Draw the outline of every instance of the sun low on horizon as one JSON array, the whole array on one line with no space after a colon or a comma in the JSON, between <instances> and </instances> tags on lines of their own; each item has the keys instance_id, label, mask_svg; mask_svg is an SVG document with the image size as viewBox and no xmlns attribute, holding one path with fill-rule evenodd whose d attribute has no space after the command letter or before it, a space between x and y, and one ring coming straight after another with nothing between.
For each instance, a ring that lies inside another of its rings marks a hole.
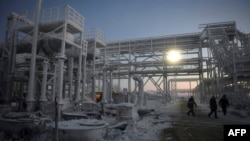
<instances>
[{"instance_id":1,"label":"sun low on horizon","mask_svg":"<svg viewBox=\"0 0 250 141\"><path fill-rule=\"evenodd\" d=\"M166 60L170 62L175 63L181 60L181 53L179 51L175 50L171 50L167 52L166 53Z\"/></svg>"}]
</instances>

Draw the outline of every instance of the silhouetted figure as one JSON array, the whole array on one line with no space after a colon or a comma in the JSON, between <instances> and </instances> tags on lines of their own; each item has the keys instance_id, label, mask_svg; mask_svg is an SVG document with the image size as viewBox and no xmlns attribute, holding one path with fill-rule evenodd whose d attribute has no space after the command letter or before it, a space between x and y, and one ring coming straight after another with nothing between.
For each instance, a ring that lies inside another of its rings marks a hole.
<instances>
[{"instance_id":1,"label":"silhouetted figure","mask_svg":"<svg viewBox=\"0 0 250 141\"><path fill-rule=\"evenodd\" d=\"M229 107L229 103L227 98L226 95L223 95L219 102L219 105L222 109L224 115L228 114L227 113L227 108Z\"/></svg>"},{"instance_id":2,"label":"silhouetted figure","mask_svg":"<svg viewBox=\"0 0 250 141\"><path fill-rule=\"evenodd\" d=\"M191 96L188 101L187 106L189 110L187 113L188 117L191 112L192 116L195 116L194 110L194 106L198 107L197 106L197 105L193 97L194 96Z\"/></svg>"},{"instance_id":3,"label":"silhouetted figure","mask_svg":"<svg viewBox=\"0 0 250 141\"><path fill-rule=\"evenodd\" d=\"M211 110L209 114L208 115L209 117L214 113L215 118L219 118L217 116L217 104L215 96L213 96L211 97L209 103L210 101L210 110Z\"/></svg>"}]
</instances>

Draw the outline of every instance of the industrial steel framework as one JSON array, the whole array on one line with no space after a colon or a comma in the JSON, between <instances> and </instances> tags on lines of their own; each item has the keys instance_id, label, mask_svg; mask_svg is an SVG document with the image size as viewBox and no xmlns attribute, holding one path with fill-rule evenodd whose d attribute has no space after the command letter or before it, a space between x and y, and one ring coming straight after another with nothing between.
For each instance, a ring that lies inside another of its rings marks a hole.
<instances>
[{"instance_id":1,"label":"industrial steel framework","mask_svg":"<svg viewBox=\"0 0 250 141\"><path fill-rule=\"evenodd\" d=\"M235 103L242 100L242 99L249 100L250 82L250 38L250 34L245 34L238 30L236 26L236 22L232 21L230 22L213 23L207 24L202 24L201 26L203 30L200 37L202 46L208 48L208 57L206 60L207 72L207 78L204 82L206 92L208 96L212 93L219 93L230 94L232 102Z\"/></svg>"},{"instance_id":2,"label":"industrial steel framework","mask_svg":"<svg viewBox=\"0 0 250 141\"><path fill-rule=\"evenodd\" d=\"M59 103L62 105L64 100L69 99L75 101L84 100L86 95L95 101L96 92L102 92L103 96L103 102L113 102L112 94L115 80L117 80L118 89L121 93L121 86L126 80L129 94L139 88L136 83L133 91L132 89L133 75L139 75L144 81L144 87L151 83L156 89L160 95L165 96L167 100L173 99L172 94L179 91L176 86L178 82L191 82L195 81L198 85L193 89L189 87L193 94L203 102L207 100L211 95L230 94L231 98L236 97L240 97L243 99L249 99L250 81L250 35L240 32L236 27L236 22L228 22L201 24L202 31L196 33L154 37L108 42L106 44L105 33L97 29L84 32L84 18L68 5L48 9L44 9L37 13L34 21L33 14L25 12L19 15L15 13L11 13L7 18L6 30L4 43L1 47L1 73L0 77L1 89L1 102L8 102L15 101L26 94L26 101L32 103L31 108L38 103L42 104L52 100L56 97ZM167 56L170 50L176 50L180 52L182 57L179 62L174 63L167 60ZM35 79L30 79L33 73ZM39 31L35 32L36 26ZM33 52L34 47L38 50ZM236 103L239 101L232 101Z\"/></svg>"},{"instance_id":3,"label":"industrial steel framework","mask_svg":"<svg viewBox=\"0 0 250 141\"><path fill-rule=\"evenodd\" d=\"M17 101L24 96L26 97L26 101L30 103L29 110L33 110L36 106L38 100L40 104L52 101L56 98L59 104L62 104L64 99L68 98L77 101L82 99L83 95L80 95L81 89L81 84L85 86L86 69L82 69L82 64L84 67L87 56L87 42L83 41L84 18L79 13L69 6L68 5L41 10L38 19L38 23L33 22L33 13L28 13L26 12L21 15L12 12L7 18L6 39L2 50L1 61L1 92L4 97L0 100L4 102ZM31 51L34 47L38 49L35 52ZM34 33L36 25L38 30L36 35L35 32ZM34 75L34 79L30 79L32 72ZM30 63L34 57L35 64ZM32 42L35 37L37 41L34 43ZM34 69L29 69L34 67ZM28 83L33 85L28 85Z\"/></svg>"},{"instance_id":4,"label":"industrial steel framework","mask_svg":"<svg viewBox=\"0 0 250 141\"><path fill-rule=\"evenodd\" d=\"M194 33L192 34L187 34L170 36L154 37L149 38L120 41L111 42L107 43L106 50L102 49L101 54L106 51L106 64L109 68L113 68L113 79L118 79L118 85L120 86L121 82L119 81L122 79L128 79L128 91L131 92L131 80L132 76L137 74L146 79L145 83L151 81L160 93L169 97L170 99L169 93L167 89L167 81L168 77L171 78L171 76L185 76L189 75L198 77L200 83L203 79L203 73L207 71L203 65L202 48L200 40L200 33ZM179 63L174 63L168 62L166 58L167 52L174 49L181 52L183 58ZM98 62L100 71L99 75L102 76L101 70L102 62Z\"/></svg>"},{"instance_id":5,"label":"industrial steel framework","mask_svg":"<svg viewBox=\"0 0 250 141\"><path fill-rule=\"evenodd\" d=\"M250 87L249 83L250 64L249 51L250 47L249 42L249 34L242 33L236 28L236 24L234 21L204 24L200 25L203 30L197 33L167 36L155 37L117 41L107 43L107 47L100 51L103 57L106 52L106 62L109 68L113 68L113 79L117 79L119 87L121 87L121 80L124 79L128 80L128 91L131 92L131 77L136 74L138 74L145 79L145 86L150 80L160 94L170 97L170 88L167 87L167 81L180 76L190 76L186 79L181 80L186 81L191 78L197 79L197 87L193 90L193 94L198 96L201 101L206 101L212 95L231 94L232 97L243 94L245 97L249 99L249 91ZM166 53L171 50L176 50L180 51L183 57L181 61L177 63L171 63L166 60ZM97 65L102 66L102 62L98 62ZM98 74L102 77L102 72ZM99 67L100 71L103 68Z\"/></svg>"}]
</instances>

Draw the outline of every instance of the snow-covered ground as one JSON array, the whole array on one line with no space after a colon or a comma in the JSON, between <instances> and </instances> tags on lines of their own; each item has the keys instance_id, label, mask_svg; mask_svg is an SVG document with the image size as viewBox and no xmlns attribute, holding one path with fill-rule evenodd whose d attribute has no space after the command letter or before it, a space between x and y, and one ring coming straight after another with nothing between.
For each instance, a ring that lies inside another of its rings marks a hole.
<instances>
[{"instance_id":1,"label":"snow-covered ground","mask_svg":"<svg viewBox=\"0 0 250 141\"><path fill-rule=\"evenodd\" d=\"M197 102L198 106L195 110L196 116L194 117L185 115L187 111L186 104L186 99L176 100L174 103L164 103L159 100L148 101L147 105L148 109L154 109L154 111L142 117L137 121L127 127L124 131L112 130L109 131L109 137L105 140L112 141L159 141L161 133L165 129L175 126L175 123L194 124L203 127L211 126L214 127L223 128L223 125L228 124L250 124L250 120L249 115L247 115L245 111L241 111L237 110L229 106L228 113L225 117L219 107L218 112L218 119L215 119L212 115L210 119L207 115L210 111L209 107L207 103L201 103L203 104ZM167 140L172 140L171 134L167 138ZM185 105L181 107L181 103ZM209 134L208 132L204 134ZM191 133L188 134L191 135ZM223 134L220 135L223 136Z\"/></svg>"},{"instance_id":2,"label":"snow-covered ground","mask_svg":"<svg viewBox=\"0 0 250 141\"><path fill-rule=\"evenodd\" d=\"M250 125L250 119L248 114L244 111L237 110L233 107L229 107L227 116L223 116L221 109L218 109L218 119L215 119L212 115L210 119L207 115L210 111L209 107L207 103L201 103L197 102L198 106L195 110L196 116L187 116L186 99L180 99L174 102L170 103L166 103L163 99L159 98L147 100L147 106L142 108L143 114L134 120L122 121L118 121L116 117L111 115L102 116L103 121L107 122L107 135L102 139L98 139L98 141L159 141L161 137L164 130L177 127L177 128L183 128L181 132L186 132L187 136L194 136L194 131L190 130L190 126L194 128L199 127L200 129L209 127L213 127L215 129L221 129L226 124L246 124ZM51 130L48 130L50 135L45 132L40 135L35 137L35 141L52 140ZM165 132L163 141L168 140L175 140L175 135L166 133ZM177 137L181 140L186 136L181 134L182 137ZM66 126L74 126L73 123ZM208 132L203 134L209 134Z\"/></svg>"},{"instance_id":3,"label":"snow-covered ground","mask_svg":"<svg viewBox=\"0 0 250 141\"><path fill-rule=\"evenodd\" d=\"M125 130L109 129L108 136L106 140L109 141L156 141L159 139L159 135L163 129L170 127L171 127L171 117L167 115L168 109L169 106L165 103L160 100L162 99L148 101L146 108L145 106L144 108L146 112L148 110L147 114L144 115L139 117L138 120L132 121L128 121L128 124ZM106 121L108 117L106 117ZM173 108L171 111L173 110L174 112Z\"/></svg>"}]
</instances>

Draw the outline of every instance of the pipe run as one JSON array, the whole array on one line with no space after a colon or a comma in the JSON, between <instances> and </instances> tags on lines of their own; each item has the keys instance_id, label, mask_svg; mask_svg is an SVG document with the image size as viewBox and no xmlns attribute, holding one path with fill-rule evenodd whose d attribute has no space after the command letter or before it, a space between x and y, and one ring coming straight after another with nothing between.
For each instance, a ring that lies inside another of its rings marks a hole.
<instances>
[{"instance_id":1,"label":"pipe run","mask_svg":"<svg viewBox=\"0 0 250 141\"><path fill-rule=\"evenodd\" d=\"M144 85L143 80L140 76L136 75L135 76L134 74L133 79L138 82L138 87L139 91L138 89L139 98L137 104L140 106L144 106L143 102L144 104Z\"/></svg>"}]
</instances>

